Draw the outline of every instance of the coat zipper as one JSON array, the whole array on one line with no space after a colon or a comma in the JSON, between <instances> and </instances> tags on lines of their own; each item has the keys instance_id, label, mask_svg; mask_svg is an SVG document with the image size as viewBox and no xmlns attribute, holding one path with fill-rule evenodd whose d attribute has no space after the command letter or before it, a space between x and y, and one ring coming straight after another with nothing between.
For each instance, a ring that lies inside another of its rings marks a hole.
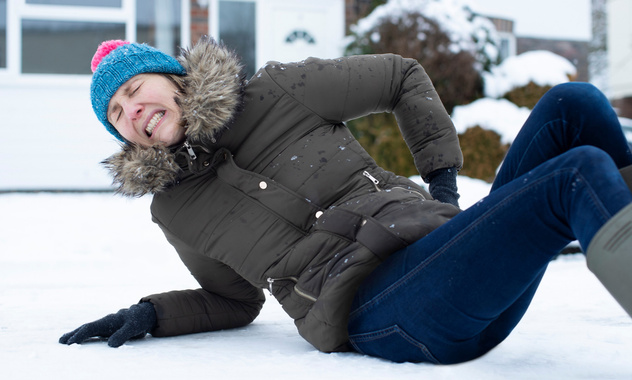
<instances>
[{"instance_id":1,"label":"coat zipper","mask_svg":"<svg viewBox=\"0 0 632 380\"><path fill-rule=\"evenodd\" d=\"M379 180L372 176L369 172L365 170L362 174L366 177L372 182L375 187L377 191L382 191L378 186L380 182L379 181Z\"/></svg>"},{"instance_id":2,"label":"coat zipper","mask_svg":"<svg viewBox=\"0 0 632 380\"><path fill-rule=\"evenodd\" d=\"M279 281L291 281L295 283L294 290L298 295L309 300L313 302L316 302L316 298L312 296L307 294L299 289L296 284L298 281L297 277L289 276L288 277L274 278L269 277L267 278L268 286L268 290L271 296L273 296L273 291L272 287L274 282Z\"/></svg>"},{"instance_id":3,"label":"coat zipper","mask_svg":"<svg viewBox=\"0 0 632 380\"><path fill-rule=\"evenodd\" d=\"M370 180L374 185L377 191L382 191L382 189L378 186L380 182L380 181L371 175L368 171L364 171L362 174ZM426 199L424 195L418 191L417 191L413 189L408 189L401 186L395 186L390 189L400 189L414 193L418 195L423 199Z\"/></svg>"},{"instance_id":4,"label":"coat zipper","mask_svg":"<svg viewBox=\"0 0 632 380\"><path fill-rule=\"evenodd\" d=\"M197 156L194 151L192 147L188 141L185 141L184 143L184 147L185 147L190 157L191 161L195 161L197 158Z\"/></svg>"}]
</instances>

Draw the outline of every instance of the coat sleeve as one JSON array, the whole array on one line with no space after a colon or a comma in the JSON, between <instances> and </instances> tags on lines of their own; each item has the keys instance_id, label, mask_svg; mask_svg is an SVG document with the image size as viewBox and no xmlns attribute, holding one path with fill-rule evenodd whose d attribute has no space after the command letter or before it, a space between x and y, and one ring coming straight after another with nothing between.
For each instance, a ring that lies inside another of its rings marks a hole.
<instances>
[{"instance_id":1,"label":"coat sleeve","mask_svg":"<svg viewBox=\"0 0 632 380\"><path fill-rule=\"evenodd\" d=\"M406 59L396 54L354 56L329 60L311 58L301 62L288 64L269 63L264 69L283 90L314 113L331 123L340 123L374 113L392 112L395 116L402 134L414 158L415 164L423 178L437 169L450 168L461 169L463 160L455 128L430 79L421 65L415 59Z\"/></svg>"},{"instance_id":2,"label":"coat sleeve","mask_svg":"<svg viewBox=\"0 0 632 380\"><path fill-rule=\"evenodd\" d=\"M140 302L150 302L155 306L157 317L157 325L150 333L154 336L172 336L240 327L248 324L256 318L260 311L265 300L262 290L254 286L240 276L233 270L221 262L195 253L180 244L176 244L175 237L167 235L168 240L174 245L180 257L202 288L193 290L172 291L148 296L143 298Z\"/></svg>"}]
</instances>

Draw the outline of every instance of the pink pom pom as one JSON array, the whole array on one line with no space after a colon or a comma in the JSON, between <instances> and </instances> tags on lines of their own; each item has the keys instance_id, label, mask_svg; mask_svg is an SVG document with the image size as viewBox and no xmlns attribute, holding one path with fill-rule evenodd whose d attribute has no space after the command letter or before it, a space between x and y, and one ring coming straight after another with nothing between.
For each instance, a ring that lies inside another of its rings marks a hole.
<instances>
[{"instance_id":1,"label":"pink pom pom","mask_svg":"<svg viewBox=\"0 0 632 380\"><path fill-rule=\"evenodd\" d=\"M98 66L102 59L106 56L112 51L120 46L131 43L129 41L119 40L109 40L101 43L98 48L92 59L91 64L91 69L94 74Z\"/></svg>"}]
</instances>

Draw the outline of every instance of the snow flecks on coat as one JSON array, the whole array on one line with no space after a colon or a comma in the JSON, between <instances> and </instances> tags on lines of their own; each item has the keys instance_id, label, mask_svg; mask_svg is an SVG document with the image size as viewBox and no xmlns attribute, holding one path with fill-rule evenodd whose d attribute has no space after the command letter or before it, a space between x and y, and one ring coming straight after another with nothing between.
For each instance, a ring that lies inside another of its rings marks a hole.
<instances>
[{"instance_id":1,"label":"snow flecks on coat","mask_svg":"<svg viewBox=\"0 0 632 380\"><path fill-rule=\"evenodd\" d=\"M103 164L113 177L113 183L117 188L116 192L123 195L131 197L139 197L149 193L154 193L159 192L165 189L171 184L175 182L181 170L175 161L172 153L166 148L160 145L156 145L149 148L144 148L134 144L123 144L121 151L111 156L102 162Z\"/></svg>"}]
</instances>

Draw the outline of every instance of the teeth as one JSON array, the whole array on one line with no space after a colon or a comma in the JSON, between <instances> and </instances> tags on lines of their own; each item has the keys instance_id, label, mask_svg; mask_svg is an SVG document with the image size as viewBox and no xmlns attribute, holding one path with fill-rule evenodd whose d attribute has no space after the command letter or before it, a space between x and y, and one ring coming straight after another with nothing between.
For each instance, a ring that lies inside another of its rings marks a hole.
<instances>
[{"instance_id":1,"label":"teeth","mask_svg":"<svg viewBox=\"0 0 632 380\"><path fill-rule=\"evenodd\" d=\"M149 137L150 136L151 136L155 127L162 118L166 112L162 111L157 113L156 113L149 122L145 130Z\"/></svg>"}]
</instances>

